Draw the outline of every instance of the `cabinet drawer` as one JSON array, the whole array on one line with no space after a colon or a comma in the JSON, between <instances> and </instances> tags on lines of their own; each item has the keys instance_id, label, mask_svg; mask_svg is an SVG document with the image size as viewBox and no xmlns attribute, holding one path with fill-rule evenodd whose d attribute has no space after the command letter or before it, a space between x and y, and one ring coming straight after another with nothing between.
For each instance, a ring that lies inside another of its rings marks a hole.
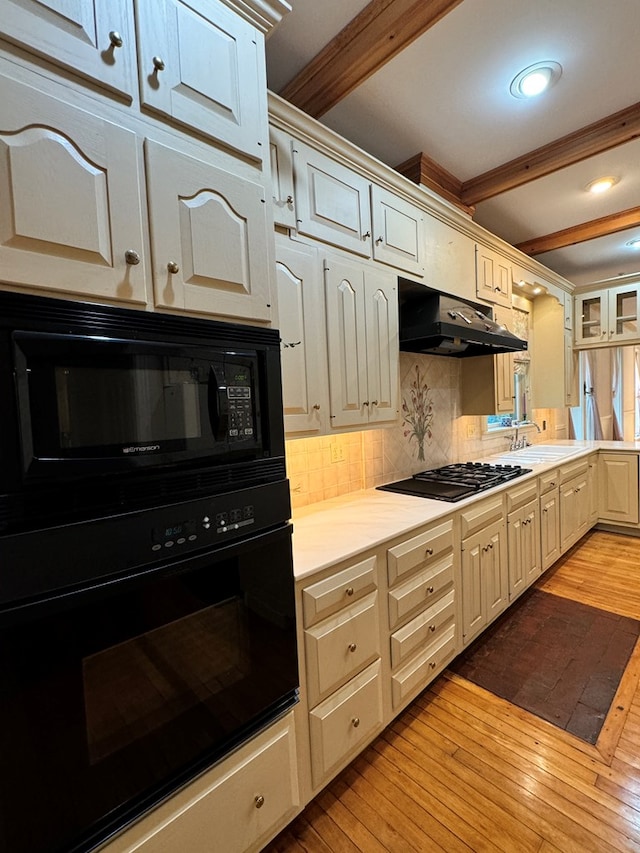
<instances>
[{"instance_id":1,"label":"cabinet drawer","mask_svg":"<svg viewBox=\"0 0 640 853\"><path fill-rule=\"evenodd\" d=\"M509 513L531 501L538 497L538 486L537 481L533 479L514 488L509 489L506 494L506 511Z\"/></svg>"},{"instance_id":2,"label":"cabinet drawer","mask_svg":"<svg viewBox=\"0 0 640 853\"><path fill-rule=\"evenodd\" d=\"M543 495L550 491L554 490L558 486L560 481L559 476L559 469L554 469L544 473L539 476L539 481L540 495Z\"/></svg>"},{"instance_id":3,"label":"cabinet drawer","mask_svg":"<svg viewBox=\"0 0 640 853\"><path fill-rule=\"evenodd\" d=\"M472 505L460 513L461 525L461 538L463 539L483 529L493 522L502 518L503 514L503 504L502 495L490 499L481 501Z\"/></svg>"},{"instance_id":4,"label":"cabinet drawer","mask_svg":"<svg viewBox=\"0 0 640 853\"><path fill-rule=\"evenodd\" d=\"M445 522L434 527L388 550L387 555L388 578L390 587L423 564L432 564L442 555L453 550L453 521L450 519Z\"/></svg>"},{"instance_id":5,"label":"cabinet drawer","mask_svg":"<svg viewBox=\"0 0 640 853\"><path fill-rule=\"evenodd\" d=\"M454 591L451 590L437 602L400 629L391 635L391 664L394 669L402 663L419 648L438 639L445 626L455 618Z\"/></svg>"},{"instance_id":6,"label":"cabinet drawer","mask_svg":"<svg viewBox=\"0 0 640 853\"><path fill-rule=\"evenodd\" d=\"M580 460L560 467L560 483L562 484L575 477L584 475L587 473L589 465L588 458L585 457Z\"/></svg>"},{"instance_id":7,"label":"cabinet drawer","mask_svg":"<svg viewBox=\"0 0 640 853\"><path fill-rule=\"evenodd\" d=\"M313 786L317 787L332 770L352 756L369 740L382 725L383 720L381 671L379 660L341 688L309 713Z\"/></svg>"},{"instance_id":8,"label":"cabinet drawer","mask_svg":"<svg viewBox=\"0 0 640 853\"><path fill-rule=\"evenodd\" d=\"M304 624L306 628L328 616L345 606L350 604L376 588L376 557L374 556L336 573L325 579L305 588L302 593Z\"/></svg>"},{"instance_id":9,"label":"cabinet drawer","mask_svg":"<svg viewBox=\"0 0 640 853\"><path fill-rule=\"evenodd\" d=\"M355 604L315 626L305 631L306 668L310 706L358 671L380 654L378 606L377 592L373 592Z\"/></svg>"},{"instance_id":10,"label":"cabinet drawer","mask_svg":"<svg viewBox=\"0 0 640 853\"><path fill-rule=\"evenodd\" d=\"M414 611L421 610L439 597L445 589L453 583L453 554L446 556L436 564L419 572L389 592L388 600L389 604L389 626L392 630Z\"/></svg>"},{"instance_id":11,"label":"cabinet drawer","mask_svg":"<svg viewBox=\"0 0 640 853\"><path fill-rule=\"evenodd\" d=\"M422 690L455 656L456 648L455 625L451 624L438 638L392 677L392 703L395 711L401 704Z\"/></svg>"},{"instance_id":12,"label":"cabinet drawer","mask_svg":"<svg viewBox=\"0 0 640 853\"><path fill-rule=\"evenodd\" d=\"M168 851L187 850L191 853L206 853L212 849L212 839L216 839L214 848L229 853L251 853L261 849L268 839L294 815L299 805L293 714L289 714L259 735L246 746L170 798L105 848L104 853L164 853ZM257 808L256 800L263 797L263 804Z\"/></svg>"}]
</instances>

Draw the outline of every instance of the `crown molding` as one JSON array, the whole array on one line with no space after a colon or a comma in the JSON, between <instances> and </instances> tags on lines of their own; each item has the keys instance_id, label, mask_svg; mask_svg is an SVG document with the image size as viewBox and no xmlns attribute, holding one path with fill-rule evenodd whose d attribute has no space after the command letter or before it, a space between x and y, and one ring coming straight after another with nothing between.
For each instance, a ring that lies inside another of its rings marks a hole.
<instances>
[{"instance_id":1,"label":"crown molding","mask_svg":"<svg viewBox=\"0 0 640 853\"><path fill-rule=\"evenodd\" d=\"M266 34L292 9L291 5L285 0L222 0L225 4Z\"/></svg>"}]
</instances>

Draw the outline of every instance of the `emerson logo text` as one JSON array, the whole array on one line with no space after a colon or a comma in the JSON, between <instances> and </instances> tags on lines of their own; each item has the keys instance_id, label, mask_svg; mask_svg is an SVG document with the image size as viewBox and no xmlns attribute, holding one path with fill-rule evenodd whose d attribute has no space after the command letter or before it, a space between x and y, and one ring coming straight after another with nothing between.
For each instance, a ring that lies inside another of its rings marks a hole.
<instances>
[{"instance_id":1,"label":"emerson logo text","mask_svg":"<svg viewBox=\"0 0 640 853\"><path fill-rule=\"evenodd\" d=\"M160 449L160 444L155 444L153 445L141 446L137 446L123 447L122 452L126 454L131 453L139 453L150 452L155 451Z\"/></svg>"}]
</instances>

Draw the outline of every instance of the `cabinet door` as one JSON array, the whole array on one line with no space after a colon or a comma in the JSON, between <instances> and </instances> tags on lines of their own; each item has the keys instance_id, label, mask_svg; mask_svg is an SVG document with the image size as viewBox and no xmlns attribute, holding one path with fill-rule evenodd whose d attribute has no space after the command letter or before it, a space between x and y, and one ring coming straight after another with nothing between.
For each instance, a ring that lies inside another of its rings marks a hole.
<instances>
[{"instance_id":1,"label":"cabinet door","mask_svg":"<svg viewBox=\"0 0 640 853\"><path fill-rule=\"evenodd\" d=\"M0 78L0 265L2 279L11 284L145 304L146 300L144 247L140 192L141 186L139 145L135 134L101 118L6 78Z\"/></svg>"},{"instance_id":2,"label":"cabinet door","mask_svg":"<svg viewBox=\"0 0 640 853\"><path fill-rule=\"evenodd\" d=\"M512 271L510 263L492 250L478 244L476 248L476 295L481 298L493 303L510 306L511 302L512 282Z\"/></svg>"},{"instance_id":3,"label":"cabinet door","mask_svg":"<svg viewBox=\"0 0 640 853\"><path fill-rule=\"evenodd\" d=\"M571 334L570 332L565 332L564 339L564 359L563 363L564 373L564 383L565 405L569 407L579 406L580 402L579 369L578 352L573 349Z\"/></svg>"},{"instance_id":4,"label":"cabinet door","mask_svg":"<svg viewBox=\"0 0 640 853\"><path fill-rule=\"evenodd\" d=\"M335 428L368 423L368 415L367 362L364 280L364 271L355 265L332 259L325 264L325 287L331 426Z\"/></svg>"},{"instance_id":5,"label":"cabinet door","mask_svg":"<svg viewBox=\"0 0 640 853\"><path fill-rule=\"evenodd\" d=\"M399 361L397 281L394 275L368 270L365 275L365 311L367 374L367 386L368 418L370 423L378 423L397 420L399 412L399 383L398 379Z\"/></svg>"},{"instance_id":6,"label":"cabinet door","mask_svg":"<svg viewBox=\"0 0 640 853\"><path fill-rule=\"evenodd\" d=\"M414 205L402 199L385 189L372 184L373 257L376 260L418 275L424 275L424 263L423 259L425 242L424 233L424 217L422 211Z\"/></svg>"},{"instance_id":7,"label":"cabinet door","mask_svg":"<svg viewBox=\"0 0 640 853\"><path fill-rule=\"evenodd\" d=\"M294 147L294 174L296 193L297 226L298 232L366 257L371 257L371 219L370 214L369 181L341 164L296 140Z\"/></svg>"},{"instance_id":8,"label":"cabinet door","mask_svg":"<svg viewBox=\"0 0 640 853\"><path fill-rule=\"evenodd\" d=\"M509 599L512 600L522 593L526 587L526 578L524 546L524 526L525 517L522 509L509 514L507 526L509 563L508 567L509 579Z\"/></svg>"},{"instance_id":9,"label":"cabinet door","mask_svg":"<svg viewBox=\"0 0 640 853\"><path fill-rule=\"evenodd\" d=\"M496 413L512 413L515 407L514 394L514 353L505 353L494 356L494 367L496 379L495 385L496 391Z\"/></svg>"},{"instance_id":10,"label":"cabinet door","mask_svg":"<svg viewBox=\"0 0 640 853\"><path fill-rule=\"evenodd\" d=\"M95 82L102 86L131 97L135 87L135 48L132 10L128 0L18 0L9 0L3 4L0 20L0 35L45 58Z\"/></svg>"},{"instance_id":11,"label":"cabinet door","mask_svg":"<svg viewBox=\"0 0 640 853\"><path fill-rule=\"evenodd\" d=\"M575 339L577 344L586 344L601 343L607 340L608 334L608 306L606 292L600 291L581 295L575 297Z\"/></svg>"},{"instance_id":12,"label":"cabinet door","mask_svg":"<svg viewBox=\"0 0 640 853\"><path fill-rule=\"evenodd\" d=\"M276 239L276 279L278 310L278 326L281 337L281 353L285 431L288 435L301 434L318 434L326 428L328 415L328 373L326 353L323 292L318 258L315 250L301 245L297 247L286 239Z\"/></svg>"},{"instance_id":13,"label":"cabinet door","mask_svg":"<svg viewBox=\"0 0 640 853\"><path fill-rule=\"evenodd\" d=\"M236 318L267 320L271 318L267 216L264 191L262 187L153 141L146 140L145 147L153 258L153 279L156 305Z\"/></svg>"},{"instance_id":14,"label":"cabinet door","mask_svg":"<svg viewBox=\"0 0 640 853\"><path fill-rule=\"evenodd\" d=\"M263 64L258 58L263 43L261 34L226 5L217 0L136 0L139 55L139 73L142 104L175 120L254 158L261 159L267 155L262 146L267 130L266 97L260 93L264 75Z\"/></svg>"},{"instance_id":15,"label":"cabinet door","mask_svg":"<svg viewBox=\"0 0 640 853\"><path fill-rule=\"evenodd\" d=\"M295 202L293 176L293 141L289 135L271 126L269 130L270 150L270 161L273 211L274 223L288 228L295 229L296 223Z\"/></svg>"},{"instance_id":16,"label":"cabinet door","mask_svg":"<svg viewBox=\"0 0 640 853\"><path fill-rule=\"evenodd\" d=\"M638 499L638 454L606 453L601 453L599 459L599 518L604 521L621 522L637 524L639 520Z\"/></svg>"},{"instance_id":17,"label":"cabinet door","mask_svg":"<svg viewBox=\"0 0 640 853\"><path fill-rule=\"evenodd\" d=\"M638 340L639 336L638 321L640 314L640 289L637 284L613 288L608 293L608 332L609 340L613 343Z\"/></svg>"},{"instance_id":18,"label":"cabinet door","mask_svg":"<svg viewBox=\"0 0 640 853\"><path fill-rule=\"evenodd\" d=\"M475 278L475 244L469 236L458 231L450 225L425 212L425 237L426 245L424 258L425 270L425 282L435 289L471 300L476 299Z\"/></svg>"},{"instance_id":19,"label":"cabinet door","mask_svg":"<svg viewBox=\"0 0 640 853\"><path fill-rule=\"evenodd\" d=\"M541 526L541 567L543 571L549 568L560 556L560 525L558 499L558 488L542 496L540 500L541 512L540 522Z\"/></svg>"},{"instance_id":20,"label":"cabinet door","mask_svg":"<svg viewBox=\"0 0 640 853\"><path fill-rule=\"evenodd\" d=\"M486 624L486 594L484 586L483 569L482 565L483 549L482 539L477 535L470 538L463 543L461 564L462 574L462 602L463 642L466 644L472 640Z\"/></svg>"},{"instance_id":21,"label":"cabinet door","mask_svg":"<svg viewBox=\"0 0 640 853\"><path fill-rule=\"evenodd\" d=\"M528 504L523 509L523 523L522 546L523 568L526 588L541 574L540 524L537 498L536 501Z\"/></svg>"},{"instance_id":22,"label":"cabinet door","mask_svg":"<svg viewBox=\"0 0 640 853\"><path fill-rule=\"evenodd\" d=\"M599 454L595 454L589 457L588 482L589 506L589 524L591 526L597 523L599 516L599 489L598 485L599 463Z\"/></svg>"},{"instance_id":23,"label":"cabinet door","mask_svg":"<svg viewBox=\"0 0 640 853\"><path fill-rule=\"evenodd\" d=\"M486 550L482 554L482 568L486 593L486 623L490 622L506 608L509 597L507 547L504 524L500 523L484 532Z\"/></svg>"}]
</instances>

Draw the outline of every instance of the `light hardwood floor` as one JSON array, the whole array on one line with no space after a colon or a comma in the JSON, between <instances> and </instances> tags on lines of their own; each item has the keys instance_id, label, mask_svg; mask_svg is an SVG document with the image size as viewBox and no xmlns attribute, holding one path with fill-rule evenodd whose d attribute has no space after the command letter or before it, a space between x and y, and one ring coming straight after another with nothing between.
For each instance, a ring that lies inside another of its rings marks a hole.
<instances>
[{"instance_id":1,"label":"light hardwood floor","mask_svg":"<svg viewBox=\"0 0 640 853\"><path fill-rule=\"evenodd\" d=\"M636 648L597 744L593 747L447 671L434 682L389 728L322 792L286 830L265 849L271 853L324 853L432 851L488 851L546 853L612 853L640 850L640 692L637 688L640 672L640 656ZM640 539L592 531L538 582L538 588L640 620Z\"/></svg>"}]
</instances>

